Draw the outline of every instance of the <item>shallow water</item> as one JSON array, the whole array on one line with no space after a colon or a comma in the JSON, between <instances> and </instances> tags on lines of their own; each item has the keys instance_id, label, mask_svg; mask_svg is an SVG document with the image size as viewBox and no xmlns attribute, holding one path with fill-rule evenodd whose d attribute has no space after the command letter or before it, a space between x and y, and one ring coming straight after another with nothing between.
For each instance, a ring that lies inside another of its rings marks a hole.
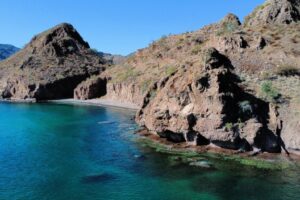
<instances>
[{"instance_id":1,"label":"shallow water","mask_svg":"<svg viewBox=\"0 0 300 200\"><path fill-rule=\"evenodd\" d=\"M131 119L135 113L124 109L50 104L18 104L0 103L0 199L50 200L105 199L170 199L174 200L181 199L255 199L300 199L300 173L297 168L273 171L238 165L235 162L204 157L205 161L210 163L213 167L209 168L192 167L185 164L174 162L172 156L159 153L136 142L133 132L137 127Z\"/></svg>"}]
</instances>

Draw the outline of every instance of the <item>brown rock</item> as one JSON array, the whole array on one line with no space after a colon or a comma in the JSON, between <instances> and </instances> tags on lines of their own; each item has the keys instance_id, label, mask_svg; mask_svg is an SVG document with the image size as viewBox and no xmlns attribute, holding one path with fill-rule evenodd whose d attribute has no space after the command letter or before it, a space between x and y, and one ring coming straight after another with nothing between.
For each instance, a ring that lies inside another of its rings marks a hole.
<instances>
[{"instance_id":1,"label":"brown rock","mask_svg":"<svg viewBox=\"0 0 300 200\"><path fill-rule=\"evenodd\" d=\"M94 76L79 84L74 91L74 98L76 99L85 100L100 97L106 95L106 86L107 82L106 78L103 78L98 76Z\"/></svg>"},{"instance_id":2,"label":"brown rock","mask_svg":"<svg viewBox=\"0 0 300 200\"><path fill-rule=\"evenodd\" d=\"M210 48L202 53L203 65L180 71L158 83L146 94L143 107L138 113L136 118L139 124L144 126L153 132L172 141L181 142L185 141L200 144L206 140L221 147L232 149L246 148L250 150L249 145L256 146L266 151L273 151L274 150L262 145L269 141L269 137L265 134L271 134L275 138L277 137L267 128L267 115L269 108L268 104L243 91L237 84L236 76L231 72L232 66L227 58L214 49ZM246 124L244 128L240 127L240 124ZM264 137L260 139L261 134Z\"/></svg>"},{"instance_id":3,"label":"brown rock","mask_svg":"<svg viewBox=\"0 0 300 200\"><path fill-rule=\"evenodd\" d=\"M300 19L300 1L298 0L267 0L264 4L256 8L256 10L248 16L246 17L245 21L245 25L250 26L254 26L270 24L288 24L299 21Z\"/></svg>"},{"instance_id":4,"label":"brown rock","mask_svg":"<svg viewBox=\"0 0 300 200\"><path fill-rule=\"evenodd\" d=\"M81 82L92 75L100 73L104 69L105 60L102 59L89 49L89 45L82 38L72 25L68 24L61 24L34 37L28 45L23 49L13 56L0 63L0 78L1 82L7 82L6 86L0 92L3 98L16 98L20 99L29 98L34 98L38 100L68 98L73 97L73 89Z\"/></svg>"}]
</instances>

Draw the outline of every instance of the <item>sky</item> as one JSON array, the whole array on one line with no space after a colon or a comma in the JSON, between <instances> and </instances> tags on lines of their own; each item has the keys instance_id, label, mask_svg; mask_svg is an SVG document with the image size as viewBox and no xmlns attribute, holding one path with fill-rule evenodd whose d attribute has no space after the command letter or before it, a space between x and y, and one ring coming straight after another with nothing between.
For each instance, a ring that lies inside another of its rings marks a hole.
<instances>
[{"instance_id":1,"label":"sky","mask_svg":"<svg viewBox=\"0 0 300 200\"><path fill-rule=\"evenodd\" d=\"M205 25L221 20L227 13L234 13L242 20L247 15L257 6L263 3L265 0L47 0L1 0L0 5L0 14L1 24L0 35L0 44L11 44L22 48L35 35L43 31L63 22L71 23L78 31L91 47L101 51L116 54L126 55L146 46L163 35L182 33L199 29Z\"/></svg>"}]
</instances>

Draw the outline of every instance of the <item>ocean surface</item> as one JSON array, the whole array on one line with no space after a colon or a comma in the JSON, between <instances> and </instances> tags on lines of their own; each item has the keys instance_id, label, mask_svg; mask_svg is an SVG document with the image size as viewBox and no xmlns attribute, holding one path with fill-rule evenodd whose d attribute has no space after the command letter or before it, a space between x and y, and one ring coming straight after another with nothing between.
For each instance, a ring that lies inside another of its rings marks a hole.
<instances>
[{"instance_id":1,"label":"ocean surface","mask_svg":"<svg viewBox=\"0 0 300 200\"><path fill-rule=\"evenodd\" d=\"M297 166L291 169L277 170L269 170L246 166L230 161L204 157L211 167L194 167L187 164L174 162L174 156L158 152L136 141L138 136L133 134L137 127L133 120L134 112L124 109L84 106L49 104L20 104L0 103L0 200L85 200L104 200L108 199L133 200L137 199L150 200L188 200L193 199L206 200L219 200L230 199L243 200L300 199L300 173Z\"/></svg>"}]
</instances>

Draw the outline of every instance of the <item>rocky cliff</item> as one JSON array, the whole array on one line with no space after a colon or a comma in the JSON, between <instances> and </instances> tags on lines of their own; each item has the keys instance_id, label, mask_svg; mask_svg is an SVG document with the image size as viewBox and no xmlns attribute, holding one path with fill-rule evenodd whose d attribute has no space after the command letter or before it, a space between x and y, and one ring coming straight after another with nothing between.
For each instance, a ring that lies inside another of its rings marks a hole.
<instances>
[{"instance_id":1,"label":"rocky cliff","mask_svg":"<svg viewBox=\"0 0 300 200\"><path fill-rule=\"evenodd\" d=\"M164 36L147 47L138 51L123 63L107 69L106 73L108 78L107 89L107 97L132 102L142 107L137 115L137 122L153 133L174 142L184 142L194 145L199 145L211 143L224 148L249 150L257 148L263 151L274 152L300 150L300 134L299 130L300 112L300 61L299 57L300 51L299 0L268 0L245 19L242 24L236 15L230 14L225 17L220 22L206 26L197 31L176 35ZM207 51L211 52L207 63L204 58Z\"/></svg>"},{"instance_id":2,"label":"rocky cliff","mask_svg":"<svg viewBox=\"0 0 300 200\"><path fill-rule=\"evenodd\" d=\"M105 60L101 58L93 52L72 25L68 24L61 24L36 36L23 49L13 56L0 63L0 82L1 84L0 91L2 98L14 98L19 99L34 98L38 100L65 98L69 98L73 97L73 89L81 82L92 75L98 74L104 70Z\"/></svg>"}]
</instances>

